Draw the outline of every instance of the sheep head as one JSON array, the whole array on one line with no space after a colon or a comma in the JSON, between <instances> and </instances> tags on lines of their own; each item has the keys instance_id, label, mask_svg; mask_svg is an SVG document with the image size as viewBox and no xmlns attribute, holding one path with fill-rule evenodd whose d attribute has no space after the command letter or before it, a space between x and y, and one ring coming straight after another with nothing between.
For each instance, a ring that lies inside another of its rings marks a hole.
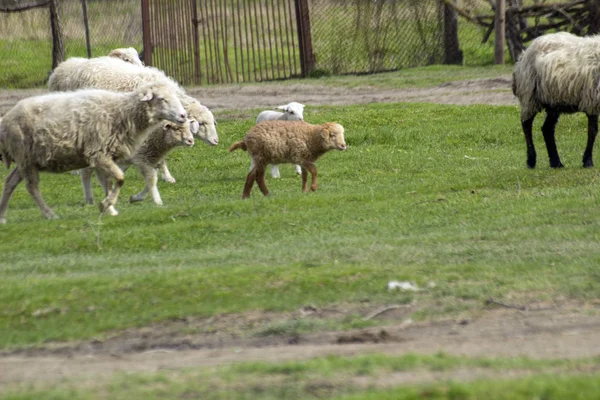
<instances>
[{"instance_id":1,"label":"sheep head","mask_svg":"<svg viewBox=\"0 0 600 400\"><path fill-rule=\"evenodd\" d=\"M183 124L187 119L187 113L179 99L169 86L158 84L152 84L141 87L137 91L140 101L148 103L150 119L156 121L163 119L176 123Z\"/></svg>"},{"instance_id":2,"label":"sheep head","mask_svg":"<svg viewBox=\"0 0 600 400\"><path fill-rule=\"evenodd\" d=\"M206 143L212 146L217 145L219 141L218 134L216 128L217 124L211 111L206 107L194 99L188 98L189 101L185 104L185 108L188 110L189 116L192 120L191 125L191 132Z\"/></svg>"},{"instance_id":3,"label":"sheep head","mask_svg":"<svg viewBox=\"0 0 600 400\"><path fill-rule=\"evenodd\" d=\"M280 110L288 115L287 120L303 120L303 115L304 105L296 102L291 102L286 105L276 107L276 109Z\"/></svg>"},{"instance_id":4,"label":"sheep head","mask_svg":"<svg viewBox=\"0 0 600 400\"><path fill-rule=\"evenodd\" d=\"M343 126L337 123L326 123L321 126L321 136L326 144L328 149L336 149L342 151L347 149L344 137L344 130Z\"/></svg>"},{"instance_id":5,"label":"sheep head","mask_svg":"<svg viewBox=\"0 0 600 400\"><path fill-rule=\"evenodd\" d=\"M193 121L195 124L194 120L187 120L183 125L175 124L171 122L163 122L163 129L165 137L165 141L169 144L175 146L186 146L190 147L194 145L194 138L190 128Z\"/></svg>"}]
</instances>

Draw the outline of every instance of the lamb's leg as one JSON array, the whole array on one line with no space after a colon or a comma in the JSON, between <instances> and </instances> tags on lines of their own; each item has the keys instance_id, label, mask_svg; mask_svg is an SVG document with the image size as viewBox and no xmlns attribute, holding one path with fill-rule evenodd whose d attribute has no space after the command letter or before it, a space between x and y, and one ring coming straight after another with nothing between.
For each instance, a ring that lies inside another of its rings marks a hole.
<instances>
[{"instance_id":1,"label":"lamb's leg","mask_svg":"<svg viewBox=\"0 0 600 400\"><path fill-rule=\"evenodd\" d=\"M586 148L583 157L583 167L588 168L593 166L593 150L595 139L597 135L598 129L598 115L587 115L588 119L588 139Z\"/></svg>"},{"instance_id":2,"label":"lamb's leg","mask_svg":"<svg viewBox=\"0 0 600 400\"><path fill-rule=\"evenodd\" d=\"M165 160L164 160L159 163L161 170L161 176L163 180L164 181L170 183L174 183L176 182L175 178L171 175Z\"/></svg>"},{"instance_id":3,"label":"lamb's leg","mask_svg":"<svg viewBox=\"0 0 600 400\"><path fill-rule=\"evenodd\" d=\"M93 196L93 192L91 186L91 182L92 168L84 168L80 170L81 183L82 183L84 194L84 200L86 204L93 204L94 201Z\"/></svg>"},{"instance_id":4,"label":"lamb's leg","mask_svg":"<svg viewBox=\"0 0 600 400\"><path fill-rule=\"evenodd\" d=\"M522 127L524 134L526 142L527 150L527 166L530 168L535 168L536 164L536 153L533 141L532 132L532 127L535 116L522 122Z\"/></svg>"},{"instance_id":5,"label":"lamb's leg","mask_svg":"<svg viewBox=\"0 0 600 400\"><path fill-rule=\"evenodd\" d=\"M311 186L310 188L312 192L316 191L318 187L317 178L317 169L314 163L307 163L303 166L311 173ZM305 192L306 187L302 188Z\"/></svg>"},{"instance_id":6,"label":"lamb's leg","mask_svg":"<svg viewBox=\"0 0 600 400\"><path fill-rule=\"evenodd\" d=\"M560 160L557 150L555 138L555 128L559 118L559 113L553 110L547 110L547 114L546 119L542 127L543 136L545 141L548 153L551 168L560 168L564 167Z\"/></svg>"},{"instance_id":7,"label":"lamb's leg","mask_svg":"<svg viewBox=\"0 0 600 400\"><path fill-rule=\"evenodd\" d=\"M144 189L139 193L130 197L130 202L135 202L144 200L148 191L150 191L151 197L156 205L162 205L163 203L157 188L157 170L151 166L145 165L136 165L138 169L143 176L146 182Z\"/></svg>"},{"instance_id":8,"label":"lamb's leg","mask_svg":"<svg viewBox=\"0 0 600 400\"><path fill-rule=\"evenodd\" d=\"M256 170L254 167L249 173L247 176L242 197L242 199L245 199L249 197L255 180L256 180Z\"/></svg>"},{"instance_id":9,"label":"lamb's leg","mask_svg":"<svg viewBox=\"0 0 600 400\"><path fill-rule=\"evenodd\" d=\"M259 165L257 165L255 171L256 169L256 179L259 187L264 196L268 196L269 192L266 185L265 178L265 174L266 170L265 166Z\"/></svg>"},{"instance_id":10,"label":"lamb's leg","mask_svg":"<svg viewBox=\"0 0 600 400\"><path fill-rule=\"evenodd\" d=\"M0 201L0 224L5 224L6 220L5 218L8 206L9 201L16 187L23 179L17 167L10 172L6 178L1 200Z\"/></svg>"},{"instance_id":11,"label":"lamb's leg","mask_svg":"<svg viewBox=\"0 0 600 400\"><path fill-rule=\"evenodd\" d=\"M303 192L307 192L307 186L308 172L306 168L304 167L301 168L302 182L302 190Z\"/></svg>"},{"instance_id":12,"label":"lamb's leg","mask_svg":"<svg viewBox=\"0 0 600 400\"><path fill-rule=\"evenodd\" d=\"M120 190L124 183L124 174L120 168L110 159L99 159L96 163L96 168L105 176L110 177L114 181L111 189L106 198L98 205L101 212L105 212L109 207L114 206L119 196Z\"/></svg>"},{"instance_id":13,"label":"lamb's leg","mask_svg":"<svg viewBox=\"0 0 600 400\"><path fill-rule=\"evenodd\" d=\"M276 165L272 165L271 172L272 177L277 179L280 178L280 172L278 166L278 165L274 164Z\"/></svg>"},{"instance_id":14,"label":"lamb's leg","mask_svg":"<svg viewBox=\"0 0 600 400\"><path fill-rule=\"evenodd\" d=\"M58 217L47 205L44 201L39 190L39 171L34 168L30 168L22 172L25 178L26 182L26 187L29 193L34 200L37 205L40 209L43 215L47 219L57 219Z\"/></svg>"},{"instance_id":15,"label":"lamb's leg","mask_svg":"<svg viewBox=\"0 0 600 400\"><path fill-rule=\"evenodd\" d=\"M299 175L302 173L302 169L300 165L294 165L295 172L298 176Z\"/></svg>"}]
</instances>

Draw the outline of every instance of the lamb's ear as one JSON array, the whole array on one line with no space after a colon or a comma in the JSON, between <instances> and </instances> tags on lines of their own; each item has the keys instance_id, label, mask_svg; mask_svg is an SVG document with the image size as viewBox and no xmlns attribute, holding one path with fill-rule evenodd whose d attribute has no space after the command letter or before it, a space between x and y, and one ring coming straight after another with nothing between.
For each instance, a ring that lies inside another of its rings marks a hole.
<instances>
[{"instance_id":1,"label":"lamb's ear","mask_svg":"<svg viewBox=\"0 0 600 400\"><path fill-rule=\"evenodd\" d=\"M199 132L200 124L194 119L195 120L191 120L190 125L190 130L192 134L196 134Z\"/></svg>"},{"instance_id":2,"label":"lamb's ear","mask_svg":"<svg viewBox=\"0 0 600 400\"><path fill-rule=\"evenodd\" d=\"M327 139L329 134L329 129L325 127L321 128L321 135L323 139Z\"/></svg>"},{"instance_id":3,"label":"lamb's ear","mask_svg":"<svg viewBox=\"0 0 600 400\"><path fill-rule=\"evenodd\" d=\"M283 105L285 106L279 106L274 109L282 110L283 112L287 112L288 110L288 109L287 105Z\"/></svg>"},{"instance_id":4,"label":"lamb's ear","mask_svg":"<svg viewBox=\"0 0 600 400\"><path fill-rule=\"evenodd\" d=\"M165 130L165 131L173 127L173 124L169 123L165 123L163 126L163 130Z\"/></svg>"},{"instance_id":5,"label":"lamb's ear","mask_svg":"<svg viewBox=\"0 0 600 400\"><path fill-rule=\"evenodd\" d=\"M152 100L153 96L152 90L150 89L149 89L145 91L147 92L141 94L140 101L145 102Z\"/></svg>"}]
</instances>

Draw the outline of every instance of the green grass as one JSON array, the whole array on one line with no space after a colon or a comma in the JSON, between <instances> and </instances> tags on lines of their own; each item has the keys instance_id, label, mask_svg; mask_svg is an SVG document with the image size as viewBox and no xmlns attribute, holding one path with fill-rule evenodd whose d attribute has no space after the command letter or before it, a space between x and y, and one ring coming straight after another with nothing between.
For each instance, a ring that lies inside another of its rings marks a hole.
<instances>
[{"instance_id":1,"label":"green grass","mask_svg":"<svg viewBox=\"0 0 600 400\"><path fill-rule=\"evenodd\" d=\"M85 383L67 380L48 389L8 386L4 399L33 399L42 398L65 399L129 399L133 398L158 399L200 398L205 399L421 399L530 399L534 398L557 399L580 399L595 398L600 388L598 375L583 373L598 364L598 359L537 361L525 358L499 359L472 358L449 356L441 353L427 356L417 355L394 356L374 355L348 357L328 356L305 361L278 363L245 363L221 367L199 367L144 374L140 373L117 374L108 382ZM485 376L500 374L523 377L519 379L493 379ZM433 374L449 378L419 384L419 375L424 382ZM452 373L470 371L471 377L452 379Z\"/></svg>"},{"instance_id":2,"label":"green grass","mask_svg":"<svg viewBox=\"0 0 600 400\"><path fill-rule=\"evenodd\" d=\"M155 207L149 200L141 204L127 204L128 197L144 186L138 173L130 169L118 206L120 216L99 218L97 208L84 206L78 176L42 174L41 189L47 201L63 219L45 222L22 184L14 193L7 215L8 223L0 228L0 348L22 347L54 340L83 339L102 335L112 330L145 325L168 318L261 310L287 311L308 304L321 305L366 300L383 303L406 301L405 294L384 291L388 280L411 280L422 286L433 280L438 286L431 291L414 294L410 300L422 305L417 318L479 310L489 296L514 302L559 298L597 300L600 294L598 213L597 170L580 168L585 139L586 120L580 115L566 116L558 126L558 146L566 169L549 170L542 142L537 134L539 165L534 171L525 168L525 150L516 107L448 106L425 104L376 104L339 107L307 107L306 116L315 122L334 120L345 125L349 150L325 155L319 162L320 188L316 193L303 194L291 166L281 165L282 180L267 179L272 196L264 198L256 188L248 201L239 200L249 163L246 153L226 151L254 122L250 119L218 118L221 144L214 149L199 143L190 150L174 151L168 159L177 184L159 184L165 207Z\"/></svg>"}]
</instances>

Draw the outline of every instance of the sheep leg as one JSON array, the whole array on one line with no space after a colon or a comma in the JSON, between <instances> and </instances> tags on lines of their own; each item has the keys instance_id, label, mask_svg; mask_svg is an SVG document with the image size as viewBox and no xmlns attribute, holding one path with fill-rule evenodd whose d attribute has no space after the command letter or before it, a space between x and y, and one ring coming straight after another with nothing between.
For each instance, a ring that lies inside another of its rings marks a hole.
<instances>
[{"instance_id":1,"label":"sheep leg","mask_svg":"<svg viewBox=\"0 0 600 400\"><path fill-rule=\"evenodd\" d=\"M84 193L84 200L86 204L93 204L94 201L93 196L93 192L91 186L91 180L92 168L85 168L80 170L80 175Z\"/></svg>"},{"instance_id":2,"label":"sheep leg","mask_svg":"<svg viewBox=\"0 0 600 400\"><path fill-rule=\"evenodd\" d=\"M276 178L280 178L280 172L278 166L278 165L274 164L276 165L272 165L271 172L272 177L278 179Z\"/></svg>"},{"instance_id":3,"label":"sheep leg","mask_svg":"<svg viewBox=\"0 0 600 400\"><path fill-rule=\"evenodd\" d=\"M268 196L269 192L266 185L265 179L265 175L266 171L265 166L259 165L258 165L256 169L256 180L259 187L264 196Z\"/></svg>"},{"instance_id":4,"label":"sheep leg","mask_svg":"<svg viewBox=\"0 0 600 400\"><path fill-rule=\"evenodd\" d=\"M108 196L109 191L108 187L109 188L111 184L110 179L105 176L100 170L96 169L96 175L99 182L104 192L106 198L106 196ZM105 212L109 215L113 216L117 216L119 212L115 209L113 205L112 205L107 208Z\"/></svg>"},{"instance_id":5,"label":"sheep leg","mask_svg":"<svg viewBox=\"0 0 600 400\"><path fill-rule=\"evenodd\" d=\"M256 179L256 170L254 167L249 173L247 176L242 197L242 199L245 199L249 197L252 189L252 187Z\"/></svg>"},{"instance_id":6,"label":"sheep leg","mask_svg":"<svg viewBox=\"0 0 600 400\"><path fill-rule=\"evenodd\" d=\"M124 183L124 173L112 160L109 159L105 160L98 160L96 163L96 168L105 176L112 178L114 181L112 187L107 196L99 205L99 210L103 213L116 203L120 192L120 190Z\"/></svg>"},{"instance_id":7,"label":"sheep leg","mask_svg":"<svg viewBox=\"0 0 600 400\"><path fill-rule=\"evenodd\" d=\"M559 118L559 113L553 110L547 110L547 115L544 123L542 127L543 136L545 141L548 153L551 168L560 168L564 167L560 160L557 149L556 145L555 136L555 128Z\"/></svg>"},{"instance_id":8,"label":"sheep leg","mask_svg":"<svg viewBox=\"0 0 600 400\"><path fill-rule=\"evenodd\" d=\"M175 178L171 175L165 160L164 160L159 163L161 170L161 176L163 180L164 181L170 183L174 183L176 182Z\"/></svg>"},{"instance_id":9,"label":"sheep leg","mask_svg":"<svg viewBox=\"0 0 600 400\"><path fill-rule=\"evenodd\" d=\"M522 122L522 126L526 142L527 150L527 164L529 168L535 168L536 164L536 153L533 141L532 133L532 129L533 123L535 116Z\"/></svg>"},{"instance_id":10,"label":"sheep leg","mask_svg":"<svg viewBox=\"0 0 600 400\"><path fill-rule=\"evenodd\" d=\"M157 170L151 166L143 165L137 165L140 172L143 176L146 182L144 189L139 193L130 197L130 202L135 202L144 200L149 190L153 202L157 205L163 205L163 203L157 188Z\"/></svg>"},{"instance_id":11,"label":"sheep leg","mask_svg":"<svg viewBox=\"0 0 600 400\"><path fill-rule=\"evenodd\" d=\"M294 169L296 174L299 175L302 173L302 169L300 165L294 165Z\"/></svg>"},{"instance_id":12,"label":"sheep leg","mask_svg":"<svg viewBox=\"0 0 600 400\"><path fill-rule=\"evenodd\" d=\"M318 187L317 178L317 169L314 163L307 163L306 162L305 167L311 174L311 186L310 188L312 192L316 191Z\"/></svg>"},{"instance_id":13,"label":"sheep leg","mask_svg":"<svg viewBox=\"0 0 600 400\"><path fill-rule=\"evenodd\" d=\"M584 153L583 160L583 167L588 168L593 166L593 149L598 130L598 115L587 115L588 119L588 139L586 148Z\"/></svg>"},{"instance_id":14,"label":"sheep leg","mask_svg":"<svg viewBox=\"0 0 600 400\"><path fill-rule=\"evenodd\" d=\"M305 167L301 167L302 183L302 190L303 192L307 192L307 186L308 172L306 168Z\"/></svg>"},{"instance_id":15,"label":"sheep leg","mask_svg":"<svg viewBox=\"0 0 600 400\"><path fill-rule=\"evenodd\" d=\"M8 207L8 203L16 187L23 179L17 167L10 172L6 178L1 200L0 201L0 224L5 224L6 222L5 216Z\"/></svg>"},{"instance_id":16,"label":"sheep leg","mask_svg":"<svg viewBox=\"0 0 600 400\"><path fill-rule=\"evenodd\" d=\"M47 219L57 219L58 217L47 205L43 199L39 190L39 172L36 168L31 168L22 172L25 175L26 187L29 193L34 200L37 205L40 209L43 215Z\"/></svg>"}]
</instances>

